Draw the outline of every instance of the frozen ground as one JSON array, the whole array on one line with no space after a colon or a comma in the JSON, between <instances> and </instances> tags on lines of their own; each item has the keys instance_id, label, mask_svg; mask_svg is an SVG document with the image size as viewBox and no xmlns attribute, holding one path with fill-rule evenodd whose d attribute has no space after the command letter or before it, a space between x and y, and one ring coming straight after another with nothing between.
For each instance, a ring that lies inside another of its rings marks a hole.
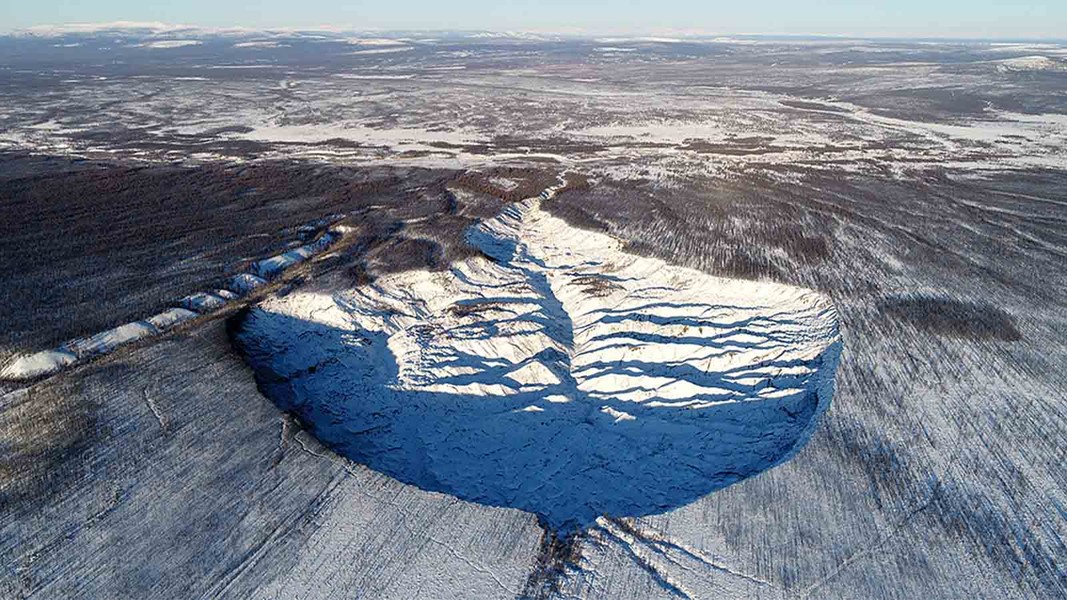
<instances>
[{"instance_id":1,"label":"frozen ground","mask_svg":"<svg viewBox=\"0 0 1067 600\"><path fill-rule=\"evenodd\" d=\"M1067 122L1062 91L1067 49L1058 43L1040 46L969 43L917 44L827 40L613 40L610 53L596 41L412 36L390 39L343 36L183 39L174 31L167 37L136 38L100 47L99 38L78 39L76 49L57 43L71 36L9 38L0 42L13 58L2 72L10 84L0 91L0 143L105 157L198 160L301 157L347 163L381 162L460 167L524 157L550 159L574 166L606 165L622 176L676 172L711 174L773 169L784 164L844 172L887 172L947 166L974 171L1067 166ZM258 44L254 53L236 44ZM146 46L170 48L148 53Z\"/></svg>"},{"instance_id":2,"label":"frozen ground","mask_svg":"<svg viewBox=\"0 0 1067 600\"><path fill-rule=\"evenodd\" d=\"M1067 360L1066 46L1059 43L928 42L758 38L582 40L523 35L212 31L121 23L106 29L48 29L0 39L0 160L1 358L52 348L164 312L175 299L224 287L234 276L310 242L305 224L341 214L349 234L320 258L298 266L260 303L236 315L237 304L30 385L4 383L0 411L0 597L983 598L1062 598L1066 595L1067 403L1061 376ZM523 203L559 176L571 184L556 195ZM822 393L840 348L832 403Z\"/></svg>"}]
</instances>

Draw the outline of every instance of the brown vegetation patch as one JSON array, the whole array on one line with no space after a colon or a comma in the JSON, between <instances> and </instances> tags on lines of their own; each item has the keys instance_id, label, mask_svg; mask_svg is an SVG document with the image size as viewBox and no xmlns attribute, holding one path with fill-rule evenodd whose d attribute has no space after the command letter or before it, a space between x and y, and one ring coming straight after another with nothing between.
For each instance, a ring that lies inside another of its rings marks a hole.
<instances>
[{"instance_id":1,"label":"brown vegetation patch","mask_svg":"<svg viewBox=\"0 0 1067 600\"><path fill-rule=\"evenodd\" d=\"M6 512L21 499L45 495L57 485L75 481L80 465L75 458L90 445L97 434L95 410L82 395L73 390L63 390L43 386L9 394L1 399L5 404L0 406L0 512Z\"/></svg>"},{"instance_id":2,"label":"brown vegetation patch","mask_svg":"<svg viewBox=\"0 0 1067 600\"><path fill-rule=\"evenodd\" d=\"M987 304L919 293L890 296L878 303L878 308L889 316L908 323L919 329L943 336L961 339L1015 341L1021 340L1022 336L1010 314L1000 308Z\"/></svg>"},{"instance_id":3,"label":"brown vegetation patch","mask_svg":"<svg viewBox=\"0 0 1067 600\"><path fill-rule=\"evenodd\" d=\"M820 111L838 113L846 113L851 112L844 108L821 103L799 100L781 100L780 104L787 107L805 110Z\"/></svg>"},{"instance_id":4,"label":"brown vegetation patch","mask_svg":"<svg viewBox=\"0 0 1067 600\"><path fill-rule=\"evenodd\" d=\"M587 295L595 297L605 297L623 289L620 285L610 280L603 277L592 275L587 275L574 278L571 283L575 285L580 286Z\"/></svg>"},{"instance_id":5,"label":"brown vegetation patch","mask_svg":"<svg viewBox=\"0 0 1067 600\"><path fill-rule=\"evenodd\" d=\"M452 185L468 191L485 194L499 198L507 202L514 202L537 196L546 188L556 183L556 173L550 170L521 167L502 167L481 171L469 171L462 174L453 180ZM516 186L509 190L492 179L506 179L516 182Z\"/></svg>"},{"instance_id":6,"label":"brown vegetation patch","mask_svg":"<svg viewBox=\"0 0 1067 600\"><path fill-rule=\"evenodd\" d=\"M523 591L519 597L523 600L539 600L560 597L562 578L568 570L577 568L581 558L581 547L582 535L575 533L563 535L545 526L535 567L528 578Z\"/></svg>"},{"instance_id":7,"label":"brown vegetation patch","mask_svg":"<svg viewBox=\"0 0 1067 600\"><path fill-rule=\"evenodd\" d=\"M3 305L0 360L13 351L35 351L156 313L192 292L225 286L229 277L245 268L248 262L285 250L300 227L332 214L354 214L346 223L362 225L353 243L364 250L395 233L397 222L449 211L454 203L443 184L455 175L452 171L435 172L421 169L349 168L286 162L191 167L130 165L62 159L50 160L0 156L0 277L10 300ZM427 249L404 248L404 253L428 253Z\"/></svg>"}]
</instances>

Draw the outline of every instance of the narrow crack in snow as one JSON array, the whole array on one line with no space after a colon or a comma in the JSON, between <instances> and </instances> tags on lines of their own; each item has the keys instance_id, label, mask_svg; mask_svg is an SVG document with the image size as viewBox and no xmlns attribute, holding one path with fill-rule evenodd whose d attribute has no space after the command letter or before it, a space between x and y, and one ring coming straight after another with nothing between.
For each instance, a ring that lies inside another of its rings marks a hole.
<instances>
[{"instance_id":1,"label":"narrow crack in snow","mask_svg":"<svg viewBox=\"0 0 1067 600\"><path fill-rule=\"evenodd\" d=\"M168 427L163 415L158 408L148 392L148 388L146 387L142 389L142 395L145 402L159 424L161 430L164 434L168 432Z\"/></svg>"}]
</instances>

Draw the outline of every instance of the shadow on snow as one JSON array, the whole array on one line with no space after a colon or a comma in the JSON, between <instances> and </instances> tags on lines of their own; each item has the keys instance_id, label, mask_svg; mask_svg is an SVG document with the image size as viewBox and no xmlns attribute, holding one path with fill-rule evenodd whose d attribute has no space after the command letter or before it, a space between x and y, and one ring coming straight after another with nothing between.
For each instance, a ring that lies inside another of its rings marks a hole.
<instances>
[{"instance_id":1,"label":"shadow on snow","mask_svg":"<svg viewBox=\"0 0 1067 600\"><path fill-rule=\"evenodd\" d=\"M447 354L438 365L463 366L467 375L436 378L434 384L495 383L510 391L500 395L471 395L404 389L396 385L399 368L382 332L340 329L255 308L230 320L231 336L254 370L259 388L283 409L294 413L323 443L344 456L413 486L488 505L516 508L537 514L550 528L567 530L586 527L602 514L623 517L661 513L688 504L712 492L786 461L808 440L818 416L829 404L840 343L834 343L807 364L818 376L799 393L772 399L758 397L692 409L690 399L678 404L621 401L607 393L579 391L565 353L550 347L531 359L548 366L561 382L531 391L504 376L520 365L459 352ZM745 393L754 391L732 380L752 374L747 366L736 373L709 373L684 365L631 361L585 365L581 371L595 370L597 379L612 374L666 376ZM567 329L566 323L547 321L555 340ZM722 347L726 344L705 338L705 346ZM492 332L498 326L491 322L480 325ZM723 398L697 397L693 401L715 401ZM543 312L560 312L554 305Z\"/></svg>"}]
</instances>

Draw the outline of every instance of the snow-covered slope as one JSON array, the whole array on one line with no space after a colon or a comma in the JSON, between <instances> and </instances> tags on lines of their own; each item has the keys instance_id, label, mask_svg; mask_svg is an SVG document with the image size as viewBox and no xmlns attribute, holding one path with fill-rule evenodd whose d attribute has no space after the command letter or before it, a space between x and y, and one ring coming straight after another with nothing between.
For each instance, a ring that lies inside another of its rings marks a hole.
<instances>
[{"instance_id":1,"label":"snow-covered slope","mask_svg":"<svg viewBox=\"0 0 1067 600\"><path fill-rule=\"evenodd\" d=\"M615 238L574 228L541 210L537 198L510 206L502 215L470 231L469 239L484 255L458 263L446 272L414 271L383 277L371 285L335 291L301 291L268 300L249 313L236 334L268 396L312 425L318 437L340 453L408 483L490 505L520 508L537 514L554 529L590 526L599 515L636 516L668 511L786 460L806 441L830 397L839 348L836 312L827 298L811 291L777 284L724 279L627 253Z\"/></svg>"}]
</instances>

